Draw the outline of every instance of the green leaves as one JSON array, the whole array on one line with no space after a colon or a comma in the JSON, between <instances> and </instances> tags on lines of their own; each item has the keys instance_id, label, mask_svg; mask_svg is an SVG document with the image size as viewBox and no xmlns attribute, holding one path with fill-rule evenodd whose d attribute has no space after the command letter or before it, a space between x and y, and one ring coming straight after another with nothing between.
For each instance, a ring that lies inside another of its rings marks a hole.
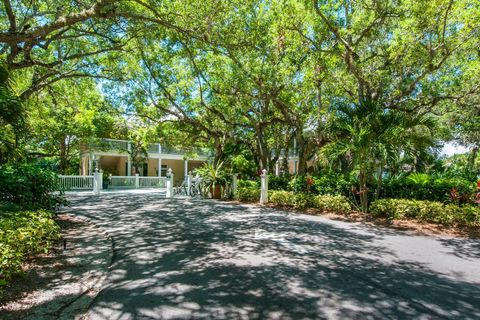
<instances>
[{"instance_id":1,"label":"green leaves","mask_svg":"<svg viewBox=\"0 0 480 320\"><path fill-rule=\"evenodd\" d=\"M54 241L59 238L59 228L53 219L53 214L42 210L38 211L19 211L3 212L0 207L0 286L5 285L15 276L22 273L22 263L30 256L37 253L47 253Z\"/></svg>"}]
</instances>

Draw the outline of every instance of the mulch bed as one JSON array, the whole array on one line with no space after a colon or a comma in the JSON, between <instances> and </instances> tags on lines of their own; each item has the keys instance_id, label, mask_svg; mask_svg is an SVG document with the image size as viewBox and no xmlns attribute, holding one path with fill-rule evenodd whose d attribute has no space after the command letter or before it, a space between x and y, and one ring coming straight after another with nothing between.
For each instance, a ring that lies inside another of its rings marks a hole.
<instances>
[{"instance_id":1,"label":"mulch bed","mask_svg":"<svg viewBox=\"0 0 480 320\"><path fill-rule=\"evenodd\" d=\"M267 204L266 207L279 209L293 213L315 215L324 217L333 220L337 220L349 222L357 222L399 230L409 231L419 235L429 235L446 236L466 238L476 239L480 239L480 228L478 227L447 226L439 224L415 220L416 219L403 219L390 222L385 218L375 217L368 213L354 211L347 213L324 212L314 208L310 208L305 210L299 210L288 207L281 207L271 204ZM249 204L252 204L260 206L257 202ZM245 202L233 201L240 204Z\"/></svg>"}]
</instances>

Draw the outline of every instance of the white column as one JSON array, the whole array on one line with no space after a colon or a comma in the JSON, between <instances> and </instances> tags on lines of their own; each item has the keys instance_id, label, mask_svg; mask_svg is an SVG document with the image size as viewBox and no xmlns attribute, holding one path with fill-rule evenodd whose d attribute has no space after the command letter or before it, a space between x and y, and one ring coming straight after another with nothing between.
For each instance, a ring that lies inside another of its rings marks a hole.
<instances>
[{"instance_id":1,"label":"white column","mask_svg":"<svg viewBox=\"0 0 480 320\"><path fill-rule=\"evenodd\" d=\"M277 160L275 168L275 174L277 177L280 176L280 160Z\"/></svg>"},{"instance_id":2,"label":"white column","mask_svg":"<svg viewBox=\"0 0 480 320\"><path fill-rule=\"evenodd\" d=\"M158 153L161 154L162 153L161 144L159 143L157 143Z\"/></svg>"},{"instance_id":3,"label":"white column","mask_svg":"<svg viewBox=\"0 0 480 320\"><path fill-rule=\"evenodd\" d=\"M96 171L93 173L94 177L94 181L93 192L95 195L99 195L102 188L103 173Z\"/></svg>"},{"instance_id":4,"label":"white column","mask_svg":"<svg viewBox=\"0 0 480 320\"><path fill-rule=\"evenodd\" d=\"M169 198L173 197L173 181L174 175L170 167L167 172L167 176L166 185L167 188L166 193L166 197Z\"/></svg>"},{"instance_id":5,"label":"white column","mask_svg":"<svg viewBox=\"0 0 480 320\"><path fill-rule=\"evenodd\" d=\"M268 179L267 170L265 169L262 170L261 179L261 187L260 200L260 204L264 204L268 202Z\"/></svg>"},{"instance_id":6,"label":"white column","mask_svg":"<svg viewBox=\"0 0 480 320\"><path fill-rule=\"evenodd\" d=\"M128 156L127 161L127 169L126 176L131 176L132 163L131 162L130 156Z\"/></svg>"},{"instance_id":7,"label":"white column","mask_svg":"<svg viewBox=\"0 0 480 320\"><path fill-rule=\"evenodd\" d=\"M139 188L139 173L136 173L135 176L135 188Z\"/></svg>"},{"instance_id":8,"label":"white column","mask_svg":"<svg viewBox=\"0 0 480 320\"><path fill-rule=\"evenodd\" d=\"M160 158L158 158L158 176L161 177L161 173L162 159Z\"/></svg>"},{"instance_id":9,"label":"white column","mask_svg":"<svg viewBox=\"0 0 480 320\"><path fill-rule=\"evenodd\" d=\"M294 168L293 167L294 174L297 174L297 160L294 160L293 166Z\"/></svg>"},{"instance_id":10,"label":"white column","mask_svg":"<svg viewBox=\"0 0 480 320\"><path fill-rule=\"evenodd\" d=\"M190 195L191 183L191 178L192 180L191 172L187 175L186 179L187 177L187 195L189 195L190 197L191 193Z\"/></svg>"},{"instance_id":11,"label":"white column","mask_svg":"<svg viewBox=\"0 0 480 320\"><path fill-rule=\"evenodd\" d=\"M186 178L188 175L188 161L186 158L184 161L184 177Z\"/></svg>"}]
</instances>

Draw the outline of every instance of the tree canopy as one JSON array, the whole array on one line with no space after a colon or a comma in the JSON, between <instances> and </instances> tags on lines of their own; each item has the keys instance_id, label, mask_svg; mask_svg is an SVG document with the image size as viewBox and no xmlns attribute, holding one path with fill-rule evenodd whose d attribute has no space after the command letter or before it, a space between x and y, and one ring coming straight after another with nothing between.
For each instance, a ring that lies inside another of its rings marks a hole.
<instances>
[{"instance_id":1,"label":"tree canopy","mask_svg":"<svg viewBox=\"0 0 480 320\"><path fill-rule=\"evenodd\" d=\"M214 162L231 161L240 155L260 167L272 171L277 161L292 152L298 154L298 173L305 174L312 162L316 167L332 166L344 171L359 171L366 181L385 168L393 172L408 163L415 170L424 170L437 157L440 141L457 141L477 152L480 143L479 74L480 4L476 0L395 1L304 0L188 1L173 0L21 1L4 0L0 12L0 52L3 65L1 153L2 162L19 156L15 146L23 145L23 157L56 156L62 171L71 170L79 141L102 137L130 137L132 128L148 131L148 139L186 148L202 146L214 149ZM27 138L12 127L20 125L34 133Z\"/></svg>"}]
</instances>

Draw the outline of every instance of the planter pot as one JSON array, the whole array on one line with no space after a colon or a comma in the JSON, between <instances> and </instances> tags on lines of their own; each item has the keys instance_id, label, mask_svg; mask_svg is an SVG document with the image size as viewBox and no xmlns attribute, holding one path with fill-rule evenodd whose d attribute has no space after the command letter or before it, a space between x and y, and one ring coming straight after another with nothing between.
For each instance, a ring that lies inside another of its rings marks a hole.
<instances>
[{"instance_id":1,"label":"planter pot","mask_svg":"<svg viewBox=\"0 0 480 320\"><path fill-rule=\"evenodd\" d=\"M210 191L212 199L220 199L221 197L221 187L220 185L210 186Z\"/></svg>"}]
</instances>

